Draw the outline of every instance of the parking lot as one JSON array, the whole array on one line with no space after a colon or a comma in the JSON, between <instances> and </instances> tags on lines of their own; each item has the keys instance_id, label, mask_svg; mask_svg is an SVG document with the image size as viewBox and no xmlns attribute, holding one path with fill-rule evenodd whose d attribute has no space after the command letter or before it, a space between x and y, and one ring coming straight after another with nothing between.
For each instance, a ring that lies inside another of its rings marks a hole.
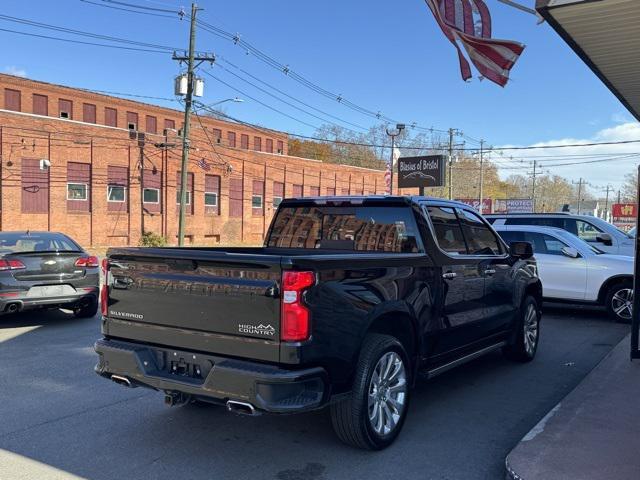
<instances>
[{"instance_id":1,"label":"parking lot","mask_svg":"<svg viewBox=\"0 0 640 480\"><path fill-rule=\"evenodd\" d=\"M282 480L403 478L455 479L504 479L504 458L517 442L601 360L628 332L628 326L611 323L603 313L579 309L546 307L543 319L541 345L534 363L523 365L507 362L497 353L480 359L440 377L420 384L414 394L406 426L398 441L385 451L374 453L355 450L338 443L333 434L326 411L296 416L242 418L217 407L186 406L171 409L164 406L161 393L140 389L126 389L94 375L95 355L91 346L99 334L99 319L78 320L63 312L32 313L0 317L0 479L111 479L115 478L146 479L277 479Z\"/></svg>"}]
</instances>

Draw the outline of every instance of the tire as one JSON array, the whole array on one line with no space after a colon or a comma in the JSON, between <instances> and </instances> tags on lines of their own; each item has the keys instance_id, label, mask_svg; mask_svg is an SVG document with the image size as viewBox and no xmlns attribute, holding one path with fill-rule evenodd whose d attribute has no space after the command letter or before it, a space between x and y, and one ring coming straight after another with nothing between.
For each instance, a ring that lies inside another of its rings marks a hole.
<instances>
[{"instance_id":1,"label":"tire","mask_svg":"<svg viewBox=\"0 0 640 480\"><path fill-rule=\"evenodd\" d=\"M95 316L98 310L98 299L94 297L94 298L90 299L87 304L84 304L78 308L74 309L74 316L77 318L90 318Z\"/></svg>"},{"instance_id":2,"label":"tire","mask_svg":"<svg viewBox=\"0 0 640 480\"><path fill-rule=\"evenodd\" d=\"M608 290L606 295L605 304L609 317L613 320L620 323L630 323L632 319L631 312L632 312L633 292L633 282L630 280L624 280L611 286Z\"/></svg>"},{"instance_id":3,"label":"tire","mask_svg":"<svg viewBox=\"0 0 640 480\"><path fill-rule=\"evenodd\" d=\"M401 431L408 410L410 391L410 365L405 350L397 339L387 335L369 334L365 338L357 364L351 394L330 406L331 416L334 431L342 442L360 449L379 450L391 445Z\"/></svg>"},{"instance_id":4,"label":"tire","mask_svg":"<svg viewBox=\"0 0 640 480\"><path fill-rule=\"evenodd\" d=\"M520 310L518 321L516 323L513 343L504 347L503 352L506 357L511 360L524 363L532 361L535 357L539 343L540 325L540 312L538 304L533 296L527 296L522 303Z\"/></svg>"}]
</instances>

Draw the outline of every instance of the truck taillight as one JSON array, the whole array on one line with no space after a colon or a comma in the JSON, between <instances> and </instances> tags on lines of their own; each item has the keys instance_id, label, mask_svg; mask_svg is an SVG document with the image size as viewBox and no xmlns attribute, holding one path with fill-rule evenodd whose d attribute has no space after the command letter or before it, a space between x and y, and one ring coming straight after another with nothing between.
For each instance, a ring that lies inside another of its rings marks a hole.
<instances>
[{"instance_id":1,"label":"truck taillight","mask_svg":"<svg viewBox=\"0 0 640 480\"><path fill-rule=\"evenodd\" d=\"M307 307L302 303L302 295L305 289L309 288L315 284L315 273L307 271L284 271L282 278L282 310L280 332L281 341L303 341L308 339L310 335L310 313Z\"/></svg>"},{"instance_id":2,"label":"truck taillight","mask_svg":"<svg viewBox=\"0 0 640 480\"><path fill-rule=\"evenodd\" d=\"M101 312L103 316L107 316L108 310L109 287L108 286L108 270L109 266L108 259L104 258L102 261L102 271L103 277L102 288L100 294Z\"/></svg>"},{"instance_id":3,"label":"truck taillight","mask_svg":"<svg viewBox=\"0 0 640 480\"><path fill-rule=\"evenodd\" d=\"M99 262L98 257L94 256L90 256L88 257L82 257L77 259L75 263L75 266L82 267L97 267L99 266Z\"/></svg>"}]
</instances>

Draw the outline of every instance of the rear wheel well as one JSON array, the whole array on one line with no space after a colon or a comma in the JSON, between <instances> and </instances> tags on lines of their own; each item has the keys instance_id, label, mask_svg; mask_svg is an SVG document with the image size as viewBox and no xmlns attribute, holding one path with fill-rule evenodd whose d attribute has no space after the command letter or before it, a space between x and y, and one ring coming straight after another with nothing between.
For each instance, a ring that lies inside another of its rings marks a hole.
<instances>
[{"instance_id":1,"label":"rear wheel well","mask_svg":"<svg viewBox=\"0 0 640 480\"><path fill-rule=\"evenodd\" d=\"M414 325L410 316L405 313L398 312L385 314L375 319L369 327L367 333L376 333L389 335L399 340L403 346L412 364L417 350L417 340Z\"/></svg>"},{"instance_id":2,"label":"rear wheel well","mask_svg":"<svg viewBox=\"0 0 640 480\"><path fill-rule=\"evenodd\" d=\"M620 283L624 281L629 281L633 282L633 276L629 275L624 276L619 276L610 278L606 280L600 288L598 296L598 304L604 304L605 302L607 293L612 286L616 284Z\"/></svg>"}]
</instances>

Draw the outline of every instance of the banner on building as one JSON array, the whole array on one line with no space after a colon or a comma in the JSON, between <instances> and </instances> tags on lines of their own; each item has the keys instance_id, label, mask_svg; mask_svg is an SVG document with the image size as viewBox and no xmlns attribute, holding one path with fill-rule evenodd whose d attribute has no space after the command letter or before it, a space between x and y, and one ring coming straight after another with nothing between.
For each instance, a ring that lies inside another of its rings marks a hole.
<instances>
[{"instance_id":1,"label":"banner on building","mask_svg":"<svg viewBox=\"0 0 640 480\"><path fill-rule=\"evenodd\" d=\"M504 213L508 214L517 213L533 213L534 209L533 199L496 199L494 203L494 213Z\"/></svg>"},{"instance_id":2,"label":"banner on building","mask_svg":"<svg viewBox=\"0 0 640 480\"><path fill-rule=\"evenodd\" d=\"M484 215L492 213L492 208L493 204L492 199L488 198L484 198L482 204L482 214ZM457 199L455 200L468 205L478 211L479 211L480 203L479 199Z\"/></svg>"},{"instance_id":3,"label":"banner on building","mask_svg":"<svg viewBox=\"0 0 640 480\"><path fill-rule=\"evenodd\" d=\"M612 205L612 210L613 224L617 227L625 231L627 231L635 226L638 210L637 204L633 203L617 203Z\"/></svg>"},{"instance_id":4,"label":"banner on building","mask_svg":"<svg viewBox=\"0 0 640 480\"><path fill-rule=\"evenodd\" d=\"M408 157L400 157L398 160L398 188L425 187L438 187L444 185L445 160L446 157L442 155L429 155L431 156Z\"/></svg>"}]
</instances>

